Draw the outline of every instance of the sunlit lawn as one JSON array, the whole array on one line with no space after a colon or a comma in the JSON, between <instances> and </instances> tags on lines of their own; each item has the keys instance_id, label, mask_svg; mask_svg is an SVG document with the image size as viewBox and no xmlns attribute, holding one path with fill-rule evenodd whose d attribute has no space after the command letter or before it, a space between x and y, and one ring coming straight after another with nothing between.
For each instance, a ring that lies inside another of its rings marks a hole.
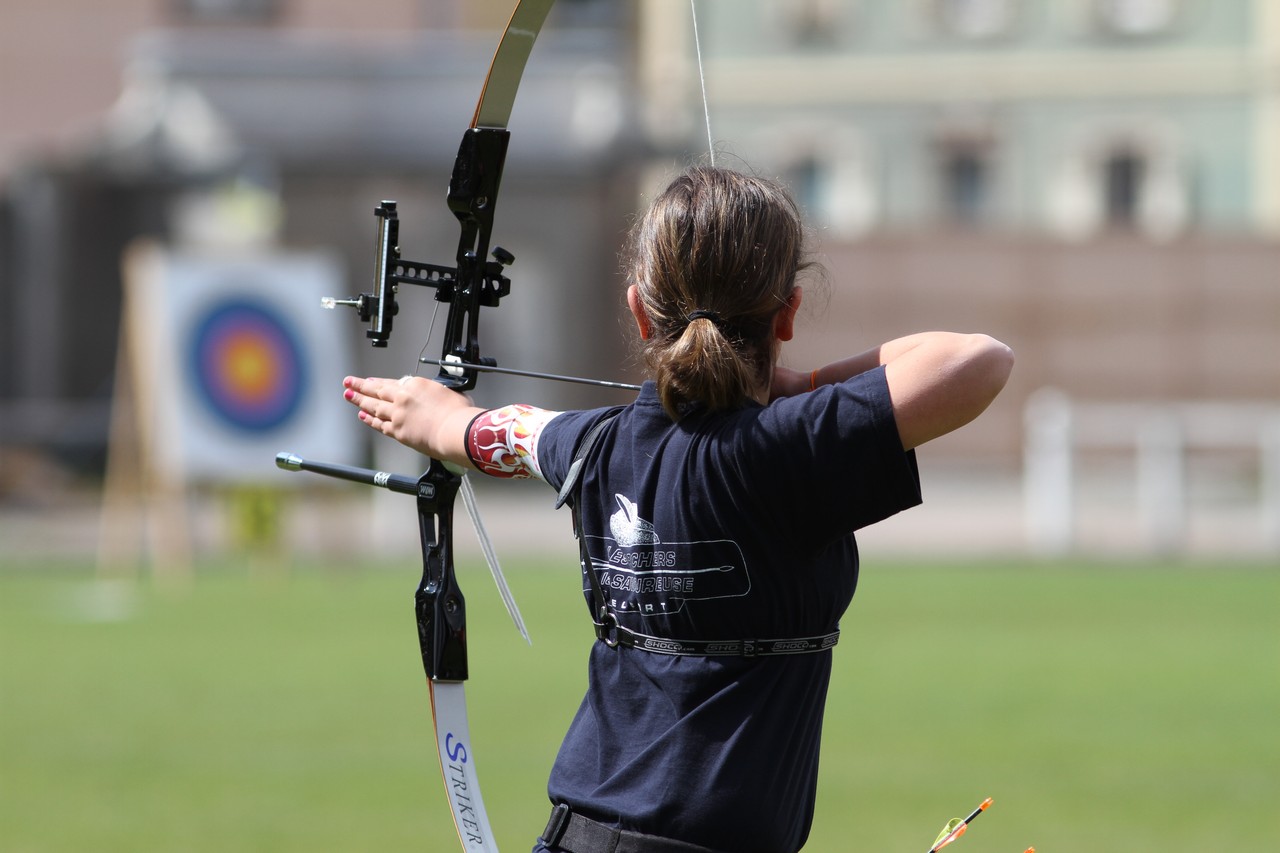
<instances>
[{"instance_id":1,"label":"sunlit lawn","mask_svg":"<svg viewBox=\"0 0 1280 853\"><path fill-rule=\"evenodd\" d=\"M1272 849L1273 815L1280 800L1280 570L1259 566L995 565L870 565L844 626L827 714L818 813L807 851L925 851L942 824L993 795L995 804L953 849L1017 853L1034 844L1038 851L1259 851ZM189 590L94 582L88 568L15 568L0 573L0 849L7 851L365 851L458 849L442 794L410 605L417 567L407 564L377 571L294 566L287 575L266 576L231 566L203 567ZM462 567L471 620L471 723L489 812L504 850L528 850L546 820L545 776L583 688L589 632L573 572L539 565L506 567L535 643L525 647L506 616L482 567Z\"/></svg>"}]
</instances>

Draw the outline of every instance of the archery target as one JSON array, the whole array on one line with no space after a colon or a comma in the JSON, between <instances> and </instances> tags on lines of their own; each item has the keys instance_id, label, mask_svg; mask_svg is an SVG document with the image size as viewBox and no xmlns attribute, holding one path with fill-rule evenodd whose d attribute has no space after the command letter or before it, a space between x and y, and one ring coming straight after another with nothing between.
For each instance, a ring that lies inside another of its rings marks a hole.
<instances>
[{"instance_id":1,"label":"archery target","mask_svg":"<svg viewBox=\"0 0 1280 853\"><path fill-rule=\"evenodd\" d=\"M201 317L189 338L188 368L199 398L213 416L232 429L250 432L270 431L288 423L299 412L310 377L307 373L309 362L291 322L263 302L244 297L215 305Z\"/></svg>"},{"instance_id":2,"label":"archery target","mask_svg":"<svg viewBox=\"0 0 1280 853\"><path fill-rule=\"evenodd\" d=\"M314 478L287 477L275 468L275 454L283 451L348 465L360 461L363 435L353 410L342 398L341 378L354 370L354 340L360 325L351 314L322 310L322 296L345 296L350 288L333 258L319 253L285 252L245 256L174 252L154 248L134 257L127 283L134 328L142 331L143 375L139 383L152 398L154 417L152 452L161 471L174 471L179 479L292 486L315 485Z\"/></svg>"}]
</instances>

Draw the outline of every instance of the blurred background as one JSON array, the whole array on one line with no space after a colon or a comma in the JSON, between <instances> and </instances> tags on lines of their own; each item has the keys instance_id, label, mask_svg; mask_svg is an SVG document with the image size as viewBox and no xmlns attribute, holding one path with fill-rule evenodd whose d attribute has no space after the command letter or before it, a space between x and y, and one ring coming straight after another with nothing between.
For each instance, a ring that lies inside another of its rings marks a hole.
<instances>
[{"instance_id":1,"label":"blurred background","mask_svg":"<svg viewBox=\"0 0 1280 853\"><path fill-rule=\"evenodd\" d=\"M925 450L927 507L868 535L890 548L1007 553L1280 553L1280 13L1266 0L857 0L705 3L701 24L710 125L720 160L784 179L803 202L828 279L811 284L803 334L785 357L799 368L926 327L987 331L1014 346L1019 363L1011 386L983 420ZM378 496L278 473L270 463L276 450L416 467L417 462L351 429L336 390L347 371L390 376L412 371L434 305L429 291L406 294L390 350L369 350L354 312L321 313L314 295L350 296L371 287L376 202L399 200L404 257L444 263L453 255L456 228L442 200L455 151L508 10L506 1L374 0L357 8L324 0L122 0L111 4L9 0L0 30L0 287L10 308L0 319L0 530L5 552L86 551L127 560L154 513L147 500L162 489L166 546L194 554L218 550L234 532L236 512L269 516L265 533L297 549L343 549L342 525L315 524L315 511L401 524ZM553 8L517 98L495 242L516 254L509 310L486 313L482 340L501 364L626 379L637 375L625 341L617 254L631 215L667 176L708 153L690 4L677 0L566 0ZM276 341L296 338L293 362L256 337L257 347L206 351L203 371L190 367L201 329L227 291L271 299ZM554 408L617 402L610 393L487 376L477 400L529 399ZM242 422L232 408L278 386L302 399L274 419ZM538 515L520 536L548 529Z\"/></svg>"},{"instance_id":2,"label":"blurred background","mask_svg":"<svg viewBox=\"0 0 1280 853\"><path fill-rule=\"evenodd\" d=\"M926 505L859 534L865 560L925 566L874 598L903 608L866 619L889 630L924 624L932 644L893 671L881 650L885 692L967 662L934 657L953 642L948 614L915 609L940 589L987 618L988 652L1032 655L1025 669L995 667L976 694L1003 698L956 721L1007 724L1010 776L1025 779L1053 712L1083 729L1101 707L1053 691L1082 673L1047 681L1038 701L999 693L1087 635L1116 669L1109 689L1123 690L1172 647L1180 664L1129 697L1130 722L1101 747L1066 738L1033 777L1045 799L1021 805L1026 829L1097 807L1099 786L1134 823L1123 850L1142 849L1153 825L1172 827L1148 849L1263 849L1223 840L1274 800L1280 745L1251 726L1276 709L1275 581L1280 563L1280 5L1270 0L696 0L707 108L717 161L784 179L802 203L825 274L807 283L802 323L783 359L802 370L923 328L987 332L1011 344L1019 358L1010 386L979 421L920 450ZM302 612L274 621L299 600L344 625L361 599L345 569L392 565L410 583L419 543L411 500L274 467L277 451L417 475L422 460L357 427L339 393L342 376L412 373L433 312L432 293L403 290L391 347L372 350L353 311L322 311L319 299L371 289L378 201L398 201L405 258L451 264L458 228L444 201L454 157L512 2L504 0L5 0L0 11L0 441L0 557L9 609L0 609L0 783L24 824L10 849L85 849L84 839L28 823L63 795L91 817L102 789L134 777L136 755L179 757L193 738L162 739L175 719L226 693L253 707L289 680L236 681L271 660L310 661L289 643L321 626ZM635 381L617 258L632 216L671 174L709 157L703 91L689 0L559 0L537 42L516 99L494 241L514 254L511 295L482 317L482 345L501 365ZM576 558L567 520L536 484L477 483L480 507L519 594L540 596L528 559L563 568ZM897 849L921 833L907 804L965 812L933 752L874 810L889 828L868 849ZM191 654L254 637L235 673L218 670L176 710L154 700L190 674L153 663L179 636L165 613L191 629ZM619 392L488 375L474 395L480 405L522 400L557 409L625 402ZM1209 828L1176 827L1169 815L1206 814L1189 790L1161 804L1127 798L1194 768L1216 767L1230 803ZM206 842L213 849L291 849L266 815L217 799L242 780L231 765L204 816L247 817L243 836ZM1158 732L1163 765L1134 780L1108 764L1086 783L1062 769ZM83 831L104 849L198 849L179 816L170 835L118 828L104 812ZM287 725L253 733L254 718L225 741L256 743L259 755L212 747L213 763L236 756L270 778L288 763L268 753ZM245 611L245 589L199 586L227 573L285 582L291 596ZM866 755L879 731L913 722L882 761L895 766L924 741L919 720L886 714L848 754ZM335 720L386 705L421 723L413 661L388 681L409 694L332 712ZM301 690L298 755L333 736L306 718L330 673ZM1182 754L1186 729L1170 712L1246 739ZM1056 634L1037 601L1072 601L1084 591L1113 611L1070 613ZM157 599L118 580L155 575L204 595ZM564 721L553 719L528 771L538 792ZM355 836L309 838L292 825L299 849L376 849ZM106 756L102 780L65 754L71 729L87 738L85 756ZM162 744L112 757L110 745L141 724ZM104 710L64 683L91 684L90 669L117 701ZM292 766L289 784L342 764L346 753ZM968 581L1018 589L1009 616ZM327 793L308 800L308 819L354 806ZM165 784L158 780L122 812L149 813ZM1110 849L1101 830L1070 837L1073 850ZM96 580L52 595L35 578ZM370 779L400 767L370 747ZM860 796L884 788L880 772L850 783ZM1079 794L1047 801L1051 785L1080 781ZM54 721L63 699L94 718ZM349 627L333 657L368 641ZM935 705L927 690L884 707ZM531 618L532 633L582 615ZM959 729L937 733L937 750L968 736ZM479 549L463 529L458 551L471 562ZM388 641L413 653L403 624ZM278 789L255 794L284 810ZM401 768L416 781L431 763Z\"/></svg>"}]
</instances>

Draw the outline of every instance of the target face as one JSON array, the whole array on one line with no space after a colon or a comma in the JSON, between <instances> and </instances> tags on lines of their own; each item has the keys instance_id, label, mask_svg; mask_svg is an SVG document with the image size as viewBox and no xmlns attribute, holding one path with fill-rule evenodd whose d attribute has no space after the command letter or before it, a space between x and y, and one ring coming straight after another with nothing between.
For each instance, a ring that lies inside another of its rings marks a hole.
<instances>
[{"instance_id":1,"label":"target face","mask_svg":"<svg viewBox=\"0 0 1280 853\"><path fill-rule=\"evenodd\" d=\"M301 406L308 383L302 345L296 338L289 323L265 304L242 298L219 303L198 320L191 338L190 364L196 395L220 422L237 430L252 432L270 431L288 423Z\"/></svg>"},{"instance_id":2,"label":"target face","mask_svg":"<svg viewBox=\"0 0 1280 853\"><path fill-rule=\"evenodd\" d=\"M130 348L140 389L149 395L138 407L150 420L152 437L146 449L157 472L178 482L267 484L313 489L312 478L281 477L274 463L277 452L287 451L349 465L361 462L363 429L342 397L340 384L353 362L350 318L316 308L324 296L349 291L340 263L326 253L264 250L240 253L166 249L152 244L138 244L126 256L125 290L129 327L137 337Z\"/></svg>"}]
</instances>

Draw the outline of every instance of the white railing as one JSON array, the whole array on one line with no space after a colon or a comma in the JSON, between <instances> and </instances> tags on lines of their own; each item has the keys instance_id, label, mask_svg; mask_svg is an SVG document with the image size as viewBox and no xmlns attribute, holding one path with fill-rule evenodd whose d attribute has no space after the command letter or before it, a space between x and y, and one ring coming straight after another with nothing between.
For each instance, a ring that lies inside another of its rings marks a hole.
<instances>
[{"instance_id":1,"label":"white railing","mask_svg":"<svg viewBox=\"0 0 1280 853\"><path fill-rule=\"evenodd\" d=\"M1190 452L1246 453L1257 461L1257 530L1265 549L1280 552L1280 404L1257 402L1176 402L1118 403L1073 400L1054 389L1043 389L1030 396L1024 412L1024 501L1028 542L1033 551L1048 555L1064 554L1077 546L1078 487L1087 466L1105 464L1106 454L1132 454L1136 499L1136 523L1143 547L1152 552L1175 553L1185 548L1189 505L1187 461Z\"/></svg>"}]
</instances>

